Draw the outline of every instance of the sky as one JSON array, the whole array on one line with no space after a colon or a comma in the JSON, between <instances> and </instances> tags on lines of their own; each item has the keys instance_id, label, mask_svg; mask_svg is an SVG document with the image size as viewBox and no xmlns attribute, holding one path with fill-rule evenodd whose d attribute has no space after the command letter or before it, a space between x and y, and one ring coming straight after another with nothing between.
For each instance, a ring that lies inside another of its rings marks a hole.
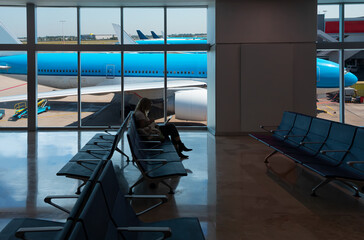
<instances>
[{"instance_id":1,"label":"sky","mask_svg":"<svg viewBox=\"0 0 364 240\"><path fill-rule=\"evenodd\" d=\"M38 7L37 12L38 36L45 36L76 35L76 8L42 8ZM207 33L207 10L203 8L171 8L167 10L167 34L190 33ZM131 35L136 35L136 30L138 29L150 36L150 31L154 31L160 36L164 29L163 20L163 8L124 8L124 29ZM81 34L113 34L115 33L112 27L112 23L120 24L120 9L116 8L81 8ZM26 36L26 9L22 7L0 7L0 20L11 33L18 37L22 37Z\"/></svg>"},{"instance_id":2,"label":"sky","mask_svg":"<svg viewBox=\"0 0 364 240\"><path fill-rule=\"evenodd\" d=\"M364 4L347 4L346 3L344 12L345 18L351 18L364 17ZM318 9L317 10L318 14L325 14L325 18L339 18L339 5L335 4L330 4L332 5L318 5Z\"/></svg>"}]
</instances>

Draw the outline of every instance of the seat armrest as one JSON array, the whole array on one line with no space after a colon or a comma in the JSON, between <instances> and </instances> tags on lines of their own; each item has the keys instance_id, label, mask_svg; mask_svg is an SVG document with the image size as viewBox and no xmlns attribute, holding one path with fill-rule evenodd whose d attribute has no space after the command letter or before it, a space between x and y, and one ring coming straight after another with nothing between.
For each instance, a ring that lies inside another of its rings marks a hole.
<instances>
[{"instance_id":1,"label":"seat armrest","mask_svg":"<svg viewBox=\"0 0 364 240\"><path fill-rule=\"evenodd\" d=\"M304 137L307 135L285 135L284 138L293 137Z\"/></svg>"},{"instance_id":2,"label":"seat armrest","mask_svg":"<svg viewBox=\"0 0 364 240\"><path fill-rule=\"evenodd\" d=\"M300 145L311 144L322 144L325 142L300 142Z\"/></svg>"},{"instance_id":3,"label":"seat armrest","mask_svg":"<svg viewBox=\"0 0 364 240\"><path fill-rule=\"evenodd\" d=\"M95 163L95 164L103 160L104 159L78 159L80 160L76 160L76 163L88 162L89 163Z\"/></svg>"},{"instance_id":4,"label":"seat armrest","mask_svg":"<svg viewBox=\"0 0 364 240\"><path fill-rule=\"evenodd\" d=\"M146 209L135 214L138 216L139 216L167 202L168 200L168 199L166 195L124 195L124 197L131 200L136 199L160 199L161 201Z\"/></svg>"},{"instance_id":5,"label":"seat armrest","mask_svg":"<svg viewBox=\"0 0 364 240\"><path fill-rule=\"evenodd\" d=\"M15 234L16 237L18 238L25 239L25 236L24 236L26 232L44 232L57 231L61 231L63 228L63 226L50 226L48 227L29 227L19 228Z\"/></svg>"},{"instance_id":6,"label":"seat armrest","mask_svg":"<svg viewBox=\"0 0 364 240\"><path fill-rule=\"evenodd\" d=\"M266 126L260 125L260 128L268 132L272 132L274 130L268 129L266 128L276 128L279 126Z\"/></svg>"},{"instance_id":7,"label":"seat armrest","mask_svg":"<svg viewBox=\"0 0 364 240\"><path fill-rule=\"evenodd\" d=\"M350 152L347 150L321 150L320 152L321 154L325 154L331 152Z\"/></svg>"},{"instance_id":8,"label":"seat armrest","mask_svg":"<svg viewBox=\"0 0 364 240\"><path fill-rule=\"evenodd\" d=\"M52 203L52 199L68 199L77 198L80 196L78 195L49 195L44 198L44 202L45 202L55 207L56 208L61 210L69 214L70 212L70 211L53 202Z\"/></svg>"},{"instance_id":9,"label":"seat armrest","mask_svg":"<svg viewBox=\"0 0 364 240\"><path fill-rule=\"evenodd\" d=\"M160 152L164 152L164 150L162 149L153 149L155 148L151 149L147 148L149 149L139 149L137 150L144 151L155 151L153 152L157 151Z\"/></svg>"},{"instance_id":10,"label":"seat armrest","mask_svg":"<svg viewBox=\"0 0 364 240\"><path fill-rule=\"evenodd\" d=\"M150 162L160 162L164 164L168 163L169 162L165 159L138 159L135 161Z\"/></svg>"},{"instance_id":11,"label":"seat armrest","mask_svg":"<svg viewBox=\"0 0 364 240\"><path fill-rule=\"evenodd\" d=\"M160 232L164 234L163 238L158 238L160 239L164 239L169 238L172 234L171 229L168 227L118 227L117 229L118 231L139 232Z\"/></svg>"},{"instance_id":12,"label":"seat armrest","mask_svg":"<svg viewBox=\"0 0 364 240\"><path fill-rule=\"evenodd\" d=\"M355 164L364 164L364 161L349 161L346 163L350 166L353 166Z\"/></svg>"},{"instance_id":13,"label":"seat armrest","mask_svg":"<svg viewBox=\"0 0 364 240\"><path fill-rule=\"evenodd\" d=\"M82 149L78 151L81 152L88 152L86 153L94 152L105 151L103 152L107 151L110 151L110 149L88 149L84 150Z\"/></svg>"},{"instance_id":14,"label":"seat armrest","mask_svg":"<svg viewBox=\"0 0 364 240\"><path fill-rule=\"evenodd\" d=\"M99 143L112 143L114 142L110 140L107 140L103 141L95 141L91 144L97 145Z\"/></svg>"}]
</instances>

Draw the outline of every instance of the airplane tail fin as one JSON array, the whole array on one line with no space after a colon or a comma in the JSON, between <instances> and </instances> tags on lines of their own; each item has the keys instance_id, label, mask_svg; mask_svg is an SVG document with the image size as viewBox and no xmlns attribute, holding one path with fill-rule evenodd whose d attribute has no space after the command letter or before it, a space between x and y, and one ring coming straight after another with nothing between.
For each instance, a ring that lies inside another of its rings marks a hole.
<instances>
[{"instance_id":1,"label":"airplane tail fin","mask_svg":"<svg viewBox=\"0 0 364 240\"><path fill-rule=\"evenodd\" d=\"M151 31L152 37L155 39L160 39L160 37L153 31Z\"/></svg>"},{"instance_id":2,"label":"airplane tail fin","mask_svg":"<svg viewBox=\"0 0 364 240\"><path fill-rule=\"evenodd\" d=\"M137 30L137 33L140 39L142 40L149 39L139 30Z\"/></svg>"},{"instance_id":3,"label":"airplane tail fin","mask_svg":"<svg viewBox=\"0 0 364 240\"><path fill-rule=\"evenodd\" d=\"M128 34L127 34L124 29L123 39L124 44L137 44L133 38ZM118 24L113 23L112 26L113 24L114 31L115 31L119 42L121 43L121 26Z\"/></svg>"},{"instance_id":4,"label":"airplane tail fin","mask_svg":"<svg viewBox=\"0 0 364 240\"><path fill-rule=\"evenodd\" d=\"M22 44L20 40L15 36L0 22L0 44ZM22 53L11 51L0 51L0 56L7 56L20 54Z\"/></svg>"}]
</instances>

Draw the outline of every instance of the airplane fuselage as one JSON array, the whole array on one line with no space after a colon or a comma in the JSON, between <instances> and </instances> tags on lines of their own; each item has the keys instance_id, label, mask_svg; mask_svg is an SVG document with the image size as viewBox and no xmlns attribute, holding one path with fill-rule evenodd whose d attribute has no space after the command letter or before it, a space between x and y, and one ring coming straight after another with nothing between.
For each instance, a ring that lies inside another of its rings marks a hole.
<instances>
[{"instance_id":1,"label":"airplane fuselage","mask_svg":"<svg viewBox=\"0 0 364 240\"><path fill-rule=\"evenodd\" d=\"M38 77L38 83L44 85L57 88L76 88L78 71L77 66L77 53L38 53L37 57ZM120 83L121 71L121 53L81 53L81 86L85 87L92 86ZM167 55L167 78L174 78L207 79L207 53L172 53ZM151 77L160 78L164 76L164 53L124 53L124 77ZM339 88L339 65L333 62L321 59L317 59L317 88ZM27 66L27 57L25 53L20 55L6 56L0 58L0 74L8 74L17 79L26 80ZM353 73L345 73L345 87L350 86L356 83L358 79Z\"/></svg>"},{"instance_id":2,"label":"airplane fuselage","mask_svg":"<svg viewBox=\"0 0 364 240\"><path fill-rule=\"evenodd\" d=\"M38 79L38 83L44 85L57 88L73 88L77 87L77 77L78 73L77 64L77 53L38 53L37 57ZM113 84L120 81L121 73L121 53L81 53L81 81L83 87L104 84ZM124 56L124 77L164 77L164 53L126 53ZM191 54L174 54L167 54L167 77L172 78L198 78L202 79L207 77L206 66L207 59L205 54L201 53ZM0 71L1 74L8 74L15 78L26 81L27 65L27 56L24 54L2 57L0 59L0 66L4 66Z\"/></svg>"}]
</instances>

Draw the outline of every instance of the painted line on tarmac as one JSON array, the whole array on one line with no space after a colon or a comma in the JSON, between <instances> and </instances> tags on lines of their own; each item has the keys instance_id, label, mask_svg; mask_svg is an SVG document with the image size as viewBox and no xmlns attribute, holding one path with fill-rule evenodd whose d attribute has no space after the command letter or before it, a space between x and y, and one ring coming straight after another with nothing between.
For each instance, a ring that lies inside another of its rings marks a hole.
<instances>
[{"instance_id":1,"label":"painted line on tarmac","mask_svg":"<svg viewBox=\"0 0 364 240\"><path fill-rule=\"evenodd\" d=\"M18 87L26 85L28 83L25 83L21 84L7 88L3 89L0 90L0 92L12 89Z\"/></svg>"}]
</instances>

